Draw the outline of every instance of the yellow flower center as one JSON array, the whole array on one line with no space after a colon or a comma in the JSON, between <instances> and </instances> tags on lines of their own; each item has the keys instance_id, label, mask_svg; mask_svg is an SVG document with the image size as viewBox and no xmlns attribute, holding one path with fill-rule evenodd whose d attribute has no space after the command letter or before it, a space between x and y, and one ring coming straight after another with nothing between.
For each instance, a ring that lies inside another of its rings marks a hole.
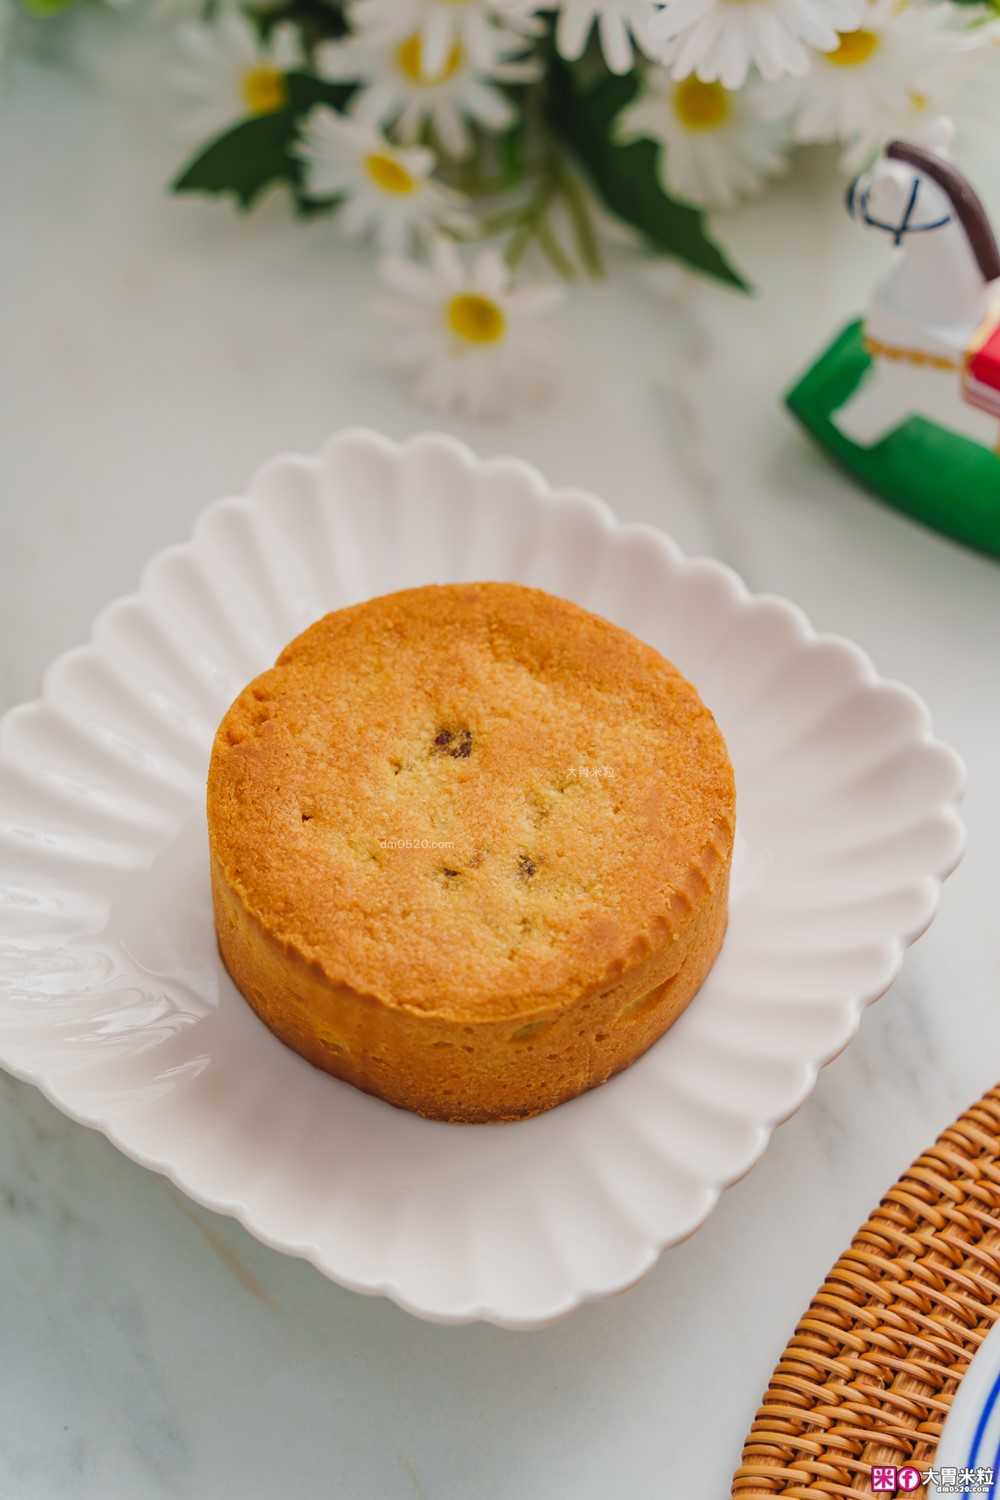
<instances>
[{"instance_id":1,"label":"yellow flower center","mask_svg":"<svg viewBox=\"0 0 1000 1500\"><path fill-rule=\"evenodd\" d=\"M384 154L375 153L367 156L365 160L365 167L371 179L381 191L394 195L407 195L415 190L416 182L413 176L396 159Z\"/></svg>"},{"instance_id":2,"label":"yellow flower center","mask_svg":"<svg viewBox=\"0 0 1000 1500\"><path fill-rule=\"evenodd\" d=\"M827 62L840 67L851 67L863 65L869 59L879 46L879 38L876 33L862 28L852 32L839 34L839 42L837 47L829 53L824 54Z\"/></svg>"},{"instance_id":3,"label":"yellow flower center","mask_svg":"<svg viewBox=\"0 0 1000 1500\"><path fill-rule=\"evenodd\" d=\"M506 324L505 315L495 302L480 294L462 293L452 298L448 306L447 319L450 329L459 337L469 342L483 344L497 342L503 335Z\"/></svg>"},{"instance_id":4,"label":"yellow flower center","mask_svg":"<svg viewBox=\"0 0 1000 1500\"><path fill-rule=\"evenodd\" d=\"M730 112L729 92L718 82L704 82L694 77L689 77L678 84L673 97L673 106L680 121L691 131L715 129L725 122Z\"/></svg>"},{"instance_id":5,"label":"yellow flower center","mask_svg":"<svg viewBox=\"0 0 1000 1500\"><path fill-rule=\"evenodd\" d=\"M288 99L287 85L284 73L274 67L263 65L251 69L244 74L242 82L243 96L251 114L256 115L268 114L284 108Z\"/></svg>"},{"instance_id":6,"label":"yellow flower center","mask_svg":"<svg viewBox=\"0 0 1000 1500\"><path fill-rule=\"evenodd\" d=\"M407 78L418 84L433 86L438 85L452 78L462 64L463 54L460 43L455 42L440 69L431 75L424 69L422 40L419 34L414 34L402 42L397 50L397 58L400 69Z\"/></svg>"}]
</instances>

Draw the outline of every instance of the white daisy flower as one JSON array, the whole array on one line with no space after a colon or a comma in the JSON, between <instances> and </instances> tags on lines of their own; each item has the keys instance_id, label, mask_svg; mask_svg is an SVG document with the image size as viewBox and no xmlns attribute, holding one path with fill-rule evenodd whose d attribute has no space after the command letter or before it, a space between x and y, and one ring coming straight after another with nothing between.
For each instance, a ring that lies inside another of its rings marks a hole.
<instances>
[{"instance_id":1,"label":"white daisy flower","mask_svg":"<svg viewBox=\"0 0 1000 1500\"><path fill-rule=\"evenodd\" d=\"M1000 19L982 25L974 26L967 35L965 46L957 57L952 58L944 86L936 90L935 105L949 107L959 118L963 137L966 141L981 140L985 150L995 150L996 140L997 100L1000 95ZM957 75L957 85L952 75Z\"/></svg>"},{"instance_id":2,"label":"white daisy flower","mask_svg":"<svg viewBox=\"0 0 1000 1500\"><path fill-rule=\"evenodd\" d=\"M498 20L509 30L528 38L541 34L544 28L521 0L354 0L346 9L352 32L389 31L401 38L416 34L421 39L423 68L432 75L443 68L453 47L458 44L465 48L471 60L488 68L494 55L492 33Z\"/></svg>"},{"instance_id":3,"label":"white daisy flower","mask_svg":"<svg viewBox=\"0 0 1000 1500\"><path fill-rule=\"evenodd\" d=\"M495 84L532 81L539 73L534 61L515 59L524 49L524 39L496 26L489 32L489 57L475 62L463 42L455 41L442 66L432 71L426 64L421 33L414 32L401 38L393 28L368 32L339 41L322 43L316 48L315 63L320 76L334 81L358 81L361 85L351 102L351 112L369 124L394 126L394 132L405 145L417 141L425 124L429 123L444 150L455 159L469 155L474 141L467 123L470 118L493 133L507 129L517 117L516 107Z\"/></svg>"},{"instance_id":4,"label":"white daisy flower","mask_svg":"<svg viewBox=\"0 0 1000 1500\"><path fill-rule=\"evenodd\" d=\"M693 74L704 81L718 80L729 89L741 88L753 65L768 82L787 74L805 75L810 67L811 49L832 50L839 43L839 34L857 28L862 0L670 0L648 26L647 46L680 80Z\"/></svg>"},{"instance_id":5,"label":"white daisy flower","mask_svg":"<svg viewBox=\"0 0 1000 1500\"><path fill-rule=\"evenodd\" d=\"M853 177L866 168L893 138L901 138L947 155L949 142L941 143L940 136L942 117L939 112L943 103L960 95L963 115L968 117L968 101L966 83L978 61L969 54L963 54L954 60L959 67L957 72L943 83L940 76L935 81L935 92L911 93L904 108L878 114L873 120L869 128L848 141L841 160L843 171ZM995 94L990 106L991 121L995 113Z\"/></svg>"},{"instance_id":6,"label":"white daisy flower","mask_svg":"<svg viewBox=\"0 0 1000 1500\"><path fill-rule=\"evenodd\" d=\"M416 399L439 411L463 411L475 418L499 417L515 403L536 400L550 384L558 363L558 346L553 334L538 322L563 296L562 287L541 283L514 289L512 272L497 249L485 249L467 267L452 242L440 239L433 243L429 267L402 258L387 258L379 265L382 276L401 297L382 304L381 314L401 326L400 336L388 355L395 367L416 374Z\"/></svg>"},{"instance_id":7,"label":"white daisy flower","mask_svg":"<svg viewBox=\"0 0 1000 1500\"><path fill-rule=\"evenodd\" d=\"M636 46L641 51L645 50L644 37L659 7L650 0L564 0L559 7L556 34L556 47L561 56L570 61L582 56L592 31L596 25L604 58L610 70L618 74L628 73L634 67Z\"/></svg>"},{"instance_id":8,"label":"white daisy flower","mask_svg":"<svg viewBox=\"0 0 1000 1500\"><path fill-rule=\"evenodd\" d=\"M805 78L786 78L766 87L761 107L770 117L790 119L795 140L805 143L879 138L913 125L915 116L927 110L935 114L959 80L959 71L953 65L962 53L968 57L969 17L966 6L945 2L928 5L900 4L900 0L866 0L858 28L841 34L835 49L815 54L810 72Z\"/></svg>"},{"instance_id":9,"label":"white daisy flower","mask_svg":"<svg viewBox=\"0 0 1000 1500\"><path fill-rule=\"evenodd\" d=\"M401 148L391 143L375 126L345 116L325 105L316 105L300 126L301 139L296 151L303 163L305 195L315 199L343 198L338 217L342 228L351 238L372 234L380 251L402 254L437 228L463 229L467 223L459 211L460 196L430 178L436 161L432 152L423 146Z\"/></svg>"},{"instance_id":10,"label":"white daisy flower","mask_svg":"<svg viewBox=\"0 0 1000 1500\"><path fill-rule=\"evenodd\" d=\"M290 23L274 25L265 43L251 22L238 11L227 7L210 23L187 23L177 28L178 44L184 61L173 71L172 81L191 101L184 124L197 137L215 136L247 116L266 115L286 107L288 96L286 74L303 65L304 59L298 29Z\"/></svg>"},{"instance_id":11,"label":"white daisy flower","mask_svg":"<svg viewBox=\"0 0 1000 1500\"><path fill-rule=\"evenodd\" d=\"M637 98L616 117L615 138L622 142L648 137L660 143L658 166L661 184L668 195L699 206L727 208L759 191L765 179L782 173L787 167L788 131L783 125L762 118L758 105L759 82L738 91L729 91L718 81L704 82L692 76L678 81L665 68L650 68Z\"/></svg>"}]
</instances>

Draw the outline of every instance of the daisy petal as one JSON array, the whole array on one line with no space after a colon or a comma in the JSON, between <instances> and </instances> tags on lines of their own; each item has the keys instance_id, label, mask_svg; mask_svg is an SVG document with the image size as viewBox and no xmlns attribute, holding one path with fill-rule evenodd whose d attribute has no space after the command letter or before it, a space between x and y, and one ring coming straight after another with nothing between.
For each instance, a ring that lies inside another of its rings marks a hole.
<instances>
[{"instance_id":1,"label":"daisy petal","mask_svg":"<svg viewBox=\"0 0 1000 1500\"><path fill-rule=\"evenodd\" d=\"M605 10L599 18L599 30L603 54L610 70L614 73L621 75L628 73L634 64L634 55L630 31L624 17L617 11Z\"/></svg>"}]
</instances>

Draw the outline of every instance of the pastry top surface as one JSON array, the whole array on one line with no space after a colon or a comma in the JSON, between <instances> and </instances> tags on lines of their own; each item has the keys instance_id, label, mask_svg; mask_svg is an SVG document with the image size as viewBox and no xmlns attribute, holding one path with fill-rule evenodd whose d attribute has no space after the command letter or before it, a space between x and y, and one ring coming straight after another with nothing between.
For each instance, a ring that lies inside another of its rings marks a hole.
<instances>
[{"instance_id":1,"label":"pastry top surface","mask_svg":"<svg viewBox=\"0 0 1000 1500\"><path fill-rule=\"evenodd\" d=\"M331 613L307 629L233 702L217 732L209 774L208 813L211 848L228 885L269 932L338 984L390 1004L469 1021L532 1013L610 984L678 932L709 883L723 877L732 849L735 786L724 740L693 687L654 649L603 619L539 590L509 584L483 583L414 588Z\"/></svg>"}]
</instances>

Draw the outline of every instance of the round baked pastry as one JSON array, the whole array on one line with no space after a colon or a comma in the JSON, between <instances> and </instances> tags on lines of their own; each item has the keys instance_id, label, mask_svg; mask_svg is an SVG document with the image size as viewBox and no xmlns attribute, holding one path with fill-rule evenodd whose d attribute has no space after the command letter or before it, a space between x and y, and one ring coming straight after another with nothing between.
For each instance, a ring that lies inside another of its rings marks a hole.
<instances>
[{"instance_id":1,"label":"round baked pastry","mask_svg":"<svg viewBox=\"0 0 1000 1500\"><path fill-rule=\"evenodd\" d=\"M329 614L301 634L230 707L215 737L208 782L208 818L216 927L223 961L247 1001L277 1037L318 1067L398 1106L446 1121L501 1121L536 1115L606 1080L657 1041L697 992L723 943L734 826L734 782L723 738L692 685L650 646L570 602L514 584L482 583L409 589Z\"/></svg>"}]
</instances>

